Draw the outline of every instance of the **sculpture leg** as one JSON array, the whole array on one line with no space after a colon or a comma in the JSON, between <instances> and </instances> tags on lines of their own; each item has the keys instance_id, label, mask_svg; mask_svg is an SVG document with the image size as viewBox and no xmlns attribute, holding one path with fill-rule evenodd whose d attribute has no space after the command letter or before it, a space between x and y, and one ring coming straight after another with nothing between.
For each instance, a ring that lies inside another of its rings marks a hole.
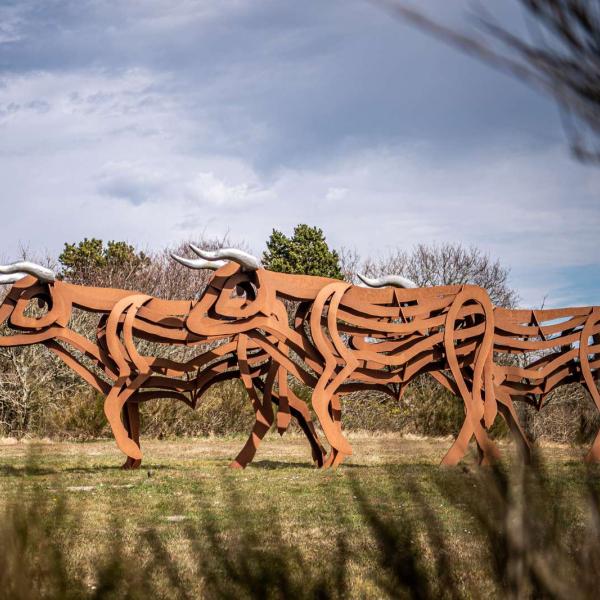
<instances>
[{"instance_id":1,"label":"sculpture leg","mask_svg":"<svg viewBox=\"0 0 600 600\"><path fill-rule=\"evenodd\" d=\"M342 436L341 419L341 403L338 395L336 393L332 398L328 408L329 414L337 429L339 435ZM343 462L348 455L333 447L331 453L326 459L323 465L324 469L330 468L335 469Z\"/></svg>"},{"instance_id":2,"label":"sculpture leg","mask_svg":"<svg viewBox=\"0 0 600 600\"><path fill-rule=\"evenodd\" d=\"M332 394L326 387L322 377L315 387L312 398L312 404L325 435L331 447L331 455L323 467L332 466L338 451L347 456L352 454L352 448L348 441L342 434L340 424L335 422L330 411L331 404L333 411L339 410L339 399Z\"/></svg>"},{"instance_id":3,"label":"sculpture leg","mask_svg":"<svg viewBox=\"0 0 600 600\"><path fill-rule=\"evenodd\" d=\"M307 405L304 401L297 397L291 389L288 389L288 401L291 414L297 421L308 440L312 451L312 458L318 467L322 467L327 453L320 441L313 422Z\"/></svg>"},{"instance_id":4,"label":"sculpture leg","mask_svg":"<svg viewBox=\"0 0 600 600\"><path fill-rule=\"evenodd\" d=\"M271 401L265 401L264 396L262 400L259 399L254 388L252 388L252 393L249 391L255 412L255 422L251 434L246 443L236 458L230 465L231 468L245 468L253 459L260 443L273 424L274 416Z\"/></svg>"},{"instance_id":5,"label":"sculpture leg","mask_svg":"<svg viewBox=\"0 0 600 600\"><path fill-rule=\"evenodd\" d=\"M485 466L496 463L500 458L500 453L496 445L489 437L487 433L480 423L476 423L473 428L479 455L479 459L478 461L480 465Z\"/></svg>"},{"instance_id":6,"label":"sculpture leg","mask_svg":"<svg viewBox=\"0 0 600 600\"><path fill-rule=\"evenodd\" d=\"M499 459L499 452L482 425L483 418L487 416L488 420L495 416L494 411L488 411L487 415L482 393L486 384L490 385L491 352L493 351L493 307L486 293L482 290L463 290L456 297L447 314L444 329L444 346L447 361L457 389L464 402L466 417L458 437L450 450L443 459L442 464L450 465L455 464L464 456L471 436L475 435L478 446L482 452L480 464L489 464ZM456 341L457 322L461 310L465 305L473 302L478 303L482 310L484 329L483 336L477 339L478 347L469 377L465 377L464 365L461 365L458 359ZM493 388L489 387L491 399L493 396ZM495 409L495 400L491 406Z\"/></svg>"},{"instance_id":7,"label":"sculpture leg","mask_svg":"<svg viewBox=\"0 0 600 600\"><path fill-rule=\"evenodd\" d=\"M467 453L470 440L475 435L479 457L478 461L480 465L489 465L497 461L500 457L499 451L480 424L474 426L472 417L467 410L460 432L441 462L442 466L454 466L458 464Z\"/></svg>"},{"instance_id":8,"label":"sculpture leg","mask_svg":"<svg viewBox=\"0 0 600 600\"><path fill-rule=\"evenodd\" d=\"M344 282L334 282L321 289L316 298L312 307L310 317L310 331L314 345L321 355L324 365L312 395L312 405L331 448L331 457L325 463L323 467L340 463L344 456L337 458L337 453L352 455L352 447L342 432L340 423L334 419L334 411L339 409L339 399L335 397L337 390L352 374L360 363L354 354L349 350L339 330L337 315L341 300L350 285ZM327 302L327 323L328 337L324 333L322 321ZM341 358L341 369L338 369L338 363Z\"/></svg>"},{"instance_id":9,"label":"sculpture leg","mask_svg":"<svg viewBox=\"0 0 600 600\"><path fill-rule=\"evenodd\" d=\"M494 419L490 420L488 425L484 425L485 421L485 418L475 424L474 428L474 432L478 455L478 464L481 466L488 466L496 463L500 458L500 452L495 443L489 438L487 429L491 427L498 411L497 406L494 406Z\"/></svg>"},{"instance_id":10,"label":"sculpture leg","mask_svg":"<svg viewBox=\"0 0 600 600\"><path fill-rule=\"evenodd\" d=\"M469 443L473 434L473 428L467 415L466 415L459 433L457 437L448 451L440 463L445 466L455 466L460 462L467 452Z\"/></svg>"},{"instance_id":11,"label":"sculpture leg","mask_svg":"<svg viewBox=\"0 0 600 600\"><path fill-rule=\"evenodd\" d=\"M498 404L498 409L508 425L510 429L522 459L526 464L530 464L532 459L531 445L526 435L521 426L511 398L508 394L501 394L497 392Z\"/></svg>"},{"instance_id":12,"label":"sculpture leg","mask_svg":"<svg viewBox=\"0 0 600 600\"><path fill-rule=\"evenodd\" d=\"M149 375L138 375L133 381L122 377L118 379L111 389L105 400L104 407L104 411L109 423L118 446L125 455L136 460L142 460L142 452L137 442L130 438L128 432L121 419L121 413L124 406L127 401L147 379Z\"/></svg>"},{"instance_id":13,"label":"sculpture leg","mask_svg":"<svg viewBox=\"0 0 600 600\"><path fill-rule=\"evenodd\" d=\"M310 412L306 403L302 400L288 387L287 398L291 415L295 419L305 435L311 447L313 460L319 467L323 466L323 462L326 455L326 451L320 441L312 420ZM271 392L271 401L279 407L280 400L278 394ZM259 390L264 394L265 384L258 378L255 383Z\"/></svg>"},{"instance_id":14,"label":"sculpture leg","mask_svg":"<svg viewBox=\"0 0 600 600\"><path fill-rule=\"evenodd\" d=\"M141 448L140 441L140 427L139 404L140 403L131 401L126 403L123 409L123 418L124 424L130 438ZM141 459L136 459L132 457L128 456L125 462L122 466L123 470L138 469L141 465Z\"/></svg>"},{"instance_id":15,"label":"sculpture leg","mask_svg":"<svg viewBox=\"0 0 600 600\"><path fill-rule=\"evenodd\" d=\"M598 410L600 411L600 392L596 381L593 376L590 361L590 353L596 361L600 355L600 334L597 327L600 323L600 307L595 307L592 313L588 318L582 330L579 348L579 356L581 372L583 376L585 384ZM599 431L589 451L584 459L586 463L600 462L600 431ZM592 345L590 345L590 337L592 340Z\"/></svg>"},{"instance_id":16,"label":"sculpture leg","mask_svg":"<svg viewBox=\"0 0 600 600\"><path fill-rule=\"evenodd\" d=\"M289 399L289 390L287 378L287 372L284 367L280 366L277 371L278 379L278 394L279 398L278 409L276 417L277 430L280 435L283 435L288 428L291 420L291 415ZM287 348L282 344L280 344L280 349L285 353L287 353Z\"/></svg>"},{"instance_id":17,"label":"sculpture leg","mask_svg":"<svg viewBox=\"0 0 600 600\"><path fill-rule=\"evenodd\" d=\"M446 466L456 466L464 456L468 449L468 445L473 433L472 428L467 418L465 417L460 431L454 442L441 461L441 465ZM461 393L454 381L446 376L443 372L431 372L432 377L450 392L460 397Z\"/></svg>"},{"instance_id":18,"label":"sculpture leg","mask_svg":"<svg viewBox=\"0 0 600 600\"><path fill-rule=\"evenodd\" d=\"M247 356L247 349L248 339L246 335L241 334L238 339L237 353L241 379L245 387L255 412L255 422L251 433L246 443L234 461L230 464L230 468L245 468L254 457L258 447L273 423L274 419L271 398L271 387L273 383L277 366L273 363L269 372L262 399L258 395L251 376Z\"/></svg>"},{"instance_id":19,"label":"sculpture leg","mask_svg":"<svg viewBox=\"0 0 600 600\"><path fill-rule=\"evenodd\" d=\"M326 459L323 465L323 468L326 469L330 468L334 470L345 460L348 455L347 455L334 449L333 448L329 455Z\"/></svg>"}]
</instances>

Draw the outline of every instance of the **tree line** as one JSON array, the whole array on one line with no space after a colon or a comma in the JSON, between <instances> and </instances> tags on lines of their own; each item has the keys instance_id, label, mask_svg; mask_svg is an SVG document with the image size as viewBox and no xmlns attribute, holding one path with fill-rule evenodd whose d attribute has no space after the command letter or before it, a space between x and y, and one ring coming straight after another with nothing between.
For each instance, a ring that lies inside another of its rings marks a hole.
<instances>
[{"instance_id":1,"label":"tree line","mask_svg":"<svg viewBox=\"0 0 600 600\"><path fill-rule=\"evenodd\" d=\"M356 284L358 272L371 276L394 273L406 276L422 286L474 284L485 288L496 306L515 307L519 295L509 284L509 269L474 246L467 247L459 243L420 244L408 251L399 249L377 258L361 258L356 251L343 248L339 251L330 247L321 228L299 223L290 236L274 229L266 242L266 249L262 255L263 266L271 271L343 279ZM170 253L189 254L186 243L152 254L137 250L134 246L122 241L103 241L95 238L85 239L77 243L67 243L58 258L60 278L74 283L129 288L167 298L186 297L186 293L198 294L198 277L204 280L207 273L193 273L170 260ZM235 244L226 238L221 240L195 240L196 244L206 249L213 249L230 245L246 248L245 242Z\"/></svg>"},{"instance_id":2,"label":"tree line","mask_svg":"<svg viewBox=\"0 0 600 600\"><path fill-rule=\"evenodd\" d=\"M299 223L289 235L274 229L269 237L262 258L263 266L273 271L330 277L356 283L358 273L374 276L391 273L404 275L422 286L463 284L470 283L485 287L496 306L515 307L519 294L511 287L508 268L476 247L459 244L420 244L409 250L397 249L386 256L362 258L354 249L331 249L321 228ZM0 436L49 435L61 437L93 437L108 434L102 411L102 399L42 346L25 348L0 348ZM142 251L123 241L104 241L94 238L65 244L54 266L60 279L78 284L129 289L166 299L197 298L212 275L211 271L186 269L170 258L172 252L182 255L188 253L187 243L152 252ZM347 428L409 432L428 435L445 435L457 432L463 417L462 403L425 376L412 383L400 404L375 393L350 394L344 401L344 423ZM143 406L145 435L199 435L245 433L252 422L252 412L243 387L237 382L226 382L210 390L195 413L179 403L157 401ZM561 388L551 399L549 408L542 414L523 415L533 437L548 436L559 441L584 439L594 431L595 412L579 386ZM93 340L97 324L89 315L75 311L73 327ZM232 246L249 249L246 243L225 238L194 240L195 244L207 249ZM185 348L152 348L156 352L182 359ZM311 391L299 385L297 393L307 399ZM2 325L0 336L9 332Z\"/></svg>"}]
</instances>

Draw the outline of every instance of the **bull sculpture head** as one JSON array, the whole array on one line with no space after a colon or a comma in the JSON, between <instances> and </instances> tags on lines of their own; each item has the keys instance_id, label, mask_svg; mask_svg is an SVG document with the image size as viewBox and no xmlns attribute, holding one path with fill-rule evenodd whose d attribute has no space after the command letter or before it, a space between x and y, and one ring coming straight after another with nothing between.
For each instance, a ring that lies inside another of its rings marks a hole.
<instances>
[{"instance_id":1,"label":"bull sculpture head","mask_svg":"<svg viewBox=\"0 0 600 600\"><path fill-rule=\"evenodd\" d=\"M273 303L268 302L271 290L265 279L266 271L262 268L257 258L241 250L230 248L208 251L190 244L192 250L200 258L190 259L171 254L173 258L182 265L192 269L209 269L215 271L214 275L187 319L186 324L189 330L199 335L221 335L243 333L244 323L248 323L249 329L256 326L255 319L260 316L269 317L268 307Z\"/></svg>"}]
</instances>

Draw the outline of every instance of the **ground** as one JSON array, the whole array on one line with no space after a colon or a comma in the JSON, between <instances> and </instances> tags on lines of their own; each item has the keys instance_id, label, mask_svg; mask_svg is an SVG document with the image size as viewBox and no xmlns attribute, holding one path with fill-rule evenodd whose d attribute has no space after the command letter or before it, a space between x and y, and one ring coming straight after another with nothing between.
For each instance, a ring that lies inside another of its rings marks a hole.
<instances>
[{"instance_id":1,"label":"ground","mask_svg":"<svg viewBox=\"0 0 600 600\"><path fill-rule=\"evenodd\" d=\"M107 559L107 546L142 571L152 566L154 592L161 596L259 596L272 593L258 588L266 582L288 591L283 595L314 596L320 588L344 590L344 597L380 597L390 593L393 586L412 585L421 575L421 559L427 570L448 555L453 559L452 584L463 596L498 593L497 575L489 559L490 539L472 502L492 492L482 480L471 456L461 467L448 469L437 466L451 442L447 439L425 439L395 435L350 435L355 454L336 471L319 471L312 467L309 450L301 437L271 434L261 447L254 463L244 470L227 469L244 440L214 438L143 441L144 463L139 471L121 471L122 456L112 440L80 443L0 440L0 508L14 522L14 511L31 510L28 521L44 521L60 552L67 574L75 573L92 592L98 585L98 565ZM585 449L552 446L541 449L550 483L573 510L569 512L567 528L583 527L585 512L580 485L586 474L580 459ZM405 575L387 571L409 568L393 561L408 548L418 552L418 560ZM511 457L512 449L503 443L504 454Z\"/></svg>"}]
</instances>

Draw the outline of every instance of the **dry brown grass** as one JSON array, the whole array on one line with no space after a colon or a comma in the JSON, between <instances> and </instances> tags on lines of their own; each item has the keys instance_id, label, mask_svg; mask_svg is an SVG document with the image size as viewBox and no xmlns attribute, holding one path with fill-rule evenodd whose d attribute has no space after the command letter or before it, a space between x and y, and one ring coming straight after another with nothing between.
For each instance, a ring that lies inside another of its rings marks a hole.
<instances>
[{"instance_id":1,"label":"dry brown grass","mask_svg":"<svg viewBox=\"0 0 600 600\"><path fill-rule=\"evenodd\" d=\"M105 546L117 544L124 557L154 581L154 593L167 597L181 597L164 567L152 567L157 546L175 563L177 581L184 582L192 597L226 595L242 588L217 588L237 576L228 561L241 561L240 548L262 547L270 550L248 568L251 573L269 574L283 555L292 580L286 583L289 594L311 591L322 574L335 590L335 560L344 556L344 597L379 597L390 593L389 586L400 585L382 566L382 533L376 527L409 526L408 544L417 544L420 558L433 569L440 555L431 526L444 538L445 550L452 558L452 582L460 597L501 594L491 562L489 541L475 515L465 509L471 499L484 491L472 459L457 469L441 469L438 465L450 440L394 435L349 434L356 454L337 471L316 471L311 466L309 449L300 436L270 436L262 446L255 462L243 472L226 468L241 446L242 438L211 438L144 442L145 462L140 471L124 472L118 468L122 458L111 441L82 443L24 442L0 444L0 504L15 506L45 498L35 519L53 521L53 508L66 497L69 516L52 530L53 540L65 553L68 572L80 574L90 594L98 584L98 565L106 561ZM570 507L567 527L581 528L586 512L580 485L586 475L579 460L583 449L555 445L542 449L549 478L560 489ZM510 447L504 443L505 454L511 455Z\"/></svg>"}]
</instances>

